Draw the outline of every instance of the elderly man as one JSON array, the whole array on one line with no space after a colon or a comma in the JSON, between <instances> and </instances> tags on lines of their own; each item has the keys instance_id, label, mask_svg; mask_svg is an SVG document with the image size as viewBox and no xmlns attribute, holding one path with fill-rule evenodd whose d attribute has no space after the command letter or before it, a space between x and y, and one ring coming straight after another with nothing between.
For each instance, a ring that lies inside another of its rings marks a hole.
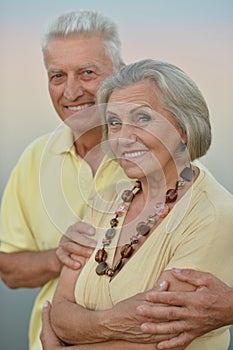
<instances>
[{"instance_id":1,"label":"elderly man","mask_svg":"<svg viewBox=\"0 0 233 350\"><path fill-rule=\"evenodd\" d=\"M38 296L33 309L30 327L30 350L41 350L39 335L41 327L41 311L44 299L51 300L62 265L56 257L56 250L62 235L70 224L82 218L94 192L108 185L126 177L115 161L108 159L104 154L101 147L102 130L98 115L95 109L95 97L99 84L108 76L119 70L123 63L121 56L121 46L116 25L110 18L94 11L78 11L65 14L54 20L43 37L42 44L45 66L47 71L49 91L52 102L58 115L64 123L54 133L43 136L27 147L11 175L5 191L2 203L0 240L1 240L0 266L1 278L6 285L11 288L30 288L43 286Z\"/></svg>"}]
</instances>

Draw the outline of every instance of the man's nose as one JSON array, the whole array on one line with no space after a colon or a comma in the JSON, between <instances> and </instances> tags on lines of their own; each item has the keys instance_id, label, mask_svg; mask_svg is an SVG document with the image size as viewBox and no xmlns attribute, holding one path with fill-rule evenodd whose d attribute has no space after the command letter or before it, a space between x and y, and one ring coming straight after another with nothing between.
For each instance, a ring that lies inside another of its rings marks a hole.
<instances>
[{"instance_id":1,"label":"man's nose","mask_svg":"<svg viewBox=\"0 0 233 350\"><path fill-rule=\"evenodd\" d=\"M67 100L71 101L75 101L76 99L84 94L84 89L81 82L80 81L77 77L68 77L66 81L64 92L64 96Z\"/></svg>"}]
</instances>

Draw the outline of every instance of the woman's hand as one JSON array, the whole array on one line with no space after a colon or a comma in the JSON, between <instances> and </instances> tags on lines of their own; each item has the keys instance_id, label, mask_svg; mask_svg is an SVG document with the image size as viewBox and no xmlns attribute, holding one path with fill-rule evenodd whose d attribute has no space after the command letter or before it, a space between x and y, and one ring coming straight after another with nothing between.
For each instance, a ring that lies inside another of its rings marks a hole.
<instances>
[{"instance_id":1,"label":"woman's hand","mask_svg":"<svg viewBox=\"0 0 233 350\"><path fill-rule=\"evenodd\" d=\"M96 246L96 241L88 237L94 235L95 231L94 227L84 222L80 221L68 227L66 233L62 237L56 252L57 257L62 264L72 269L79 269L82 267L82 263L83 259L79 259L79 257L89 258L93 252Z\"/></svg>"},{"instance_id":2,"label":"woman's hand","mask_svg":"<svg viewBox=\"0 0 233 350\"><path fill-rule=\"evenodd\" d=\"M59 350L64 348L65 346L59 339L54 332L52 328L50 318L51 305L47 300L44 304L42 312L42 328L40 336L40 339L42 344L43 350L51 350L51 349L55 350Z\"/></svg>"}]
</instances>

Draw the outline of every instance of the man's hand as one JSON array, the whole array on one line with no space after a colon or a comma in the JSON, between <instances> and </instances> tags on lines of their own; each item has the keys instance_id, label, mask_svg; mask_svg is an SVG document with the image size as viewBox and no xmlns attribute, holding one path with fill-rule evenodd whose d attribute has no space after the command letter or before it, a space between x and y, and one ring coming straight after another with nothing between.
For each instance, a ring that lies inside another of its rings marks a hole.
<instances>
[{"instance_id":1,"label":"man's hand","mask_svg":"<svg viewBox=\"0 0 233 350\"><path fill-rule=\"evenodd\" d=\"M233 290L224 283L209 273L199 272L188 269L184 270L174 269L172 274L181 281L187 282L197 287L196 292L165 292L151 291L147 293L147 301L151 303L164 304L164 306L154 306L151 304L144 304L137 308L138 313L148 318L148 322L142 324L141 328L143 332L154 334L180 334L167 341L163 341L158 344L158 349L171 349L178 346L187 345L195 338L219 327L233 323ZM167 320L167 322L160 322L161 319ZM154 319L152 323L149 319Z\"/></svg>"},{"instance_id":2,"label":"man's hand","mask_svg":"<svg viewBox=\"0 0 233 350\"><path fill-rule=\"evenodd\" d=\"M89 258L96 246L96 241L87 236L92 236L96 233L94 227L84 222L80 221L68 227L66 233L62 237L56 252L57 257L62 264L72 269L78 269L82 267L82 259L78 260L80 256L85 258Z\"/></svg>"},{"instance_id":3,"label":"man's hand","mask_svg":"<svg viewBox=\"0 0 233 350\"><path fill-rule=\"evenodd\" d=\"M169 339L175 336L174 334L153 334L155 333L147 334L142 332L141 327L142 323L149 319L143 315L139 313L137 315L136 310L139 305L143 305L145 306L150 303L146 300L147 293L143 292L122 301L118 303L110 310L108 310L108 314L105 319L102 320L103 330L107 338L114 340L124 340L135 343L143 343L147 344L156 343L160 341L165 339ZM161 292L167 290L169 284L165 281L153 289Z\"/></svg>"}]
</instances>

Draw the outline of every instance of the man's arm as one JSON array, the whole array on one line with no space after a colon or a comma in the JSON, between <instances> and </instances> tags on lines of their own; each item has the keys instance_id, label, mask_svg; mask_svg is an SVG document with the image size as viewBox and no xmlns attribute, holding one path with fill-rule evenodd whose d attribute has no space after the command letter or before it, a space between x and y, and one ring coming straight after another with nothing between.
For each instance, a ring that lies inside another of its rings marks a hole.
<instances>
[{"instance_id":1,"label":"man's arm","mask_svg":"<svg viewBox=\"0 0 233 350\"><path fill-rule=\"evenodd\" d=\"M13 289L20 288L32 288L41 286L50 280L60 275L62 265L57 258L55 249L45 251L41 252L35 252L29 251L8 253L0 252L0 275L2 280L8 287Z\"/></svg>"},{"instance_id":2,"label":"man's arm","mask_svg":"<svg viewBox=\"0 0 233 350\"><path fill-rule=\"evenodd\" d=\"M199 272L189 269L184 270L174 269L173 276L178 280L189 283L197 287L196 291L192 292L163 292L151 291L147 293L147 300L150 304L145 304L138 307L137 312L141 315L153 319L153 322L147 322L142 324L141 328L143 332L153 334L179 333L179 337L175 337L168 341L161 342L158 346L159 349L170 349L183 344L187 344L195 338L220 327L227 325L233 324L233 289L209 273ZM156 303L163 304L165 306L155 307ZM160 323L161 319L169 320L166 322Z\"/></svg>"}]
</instances>

